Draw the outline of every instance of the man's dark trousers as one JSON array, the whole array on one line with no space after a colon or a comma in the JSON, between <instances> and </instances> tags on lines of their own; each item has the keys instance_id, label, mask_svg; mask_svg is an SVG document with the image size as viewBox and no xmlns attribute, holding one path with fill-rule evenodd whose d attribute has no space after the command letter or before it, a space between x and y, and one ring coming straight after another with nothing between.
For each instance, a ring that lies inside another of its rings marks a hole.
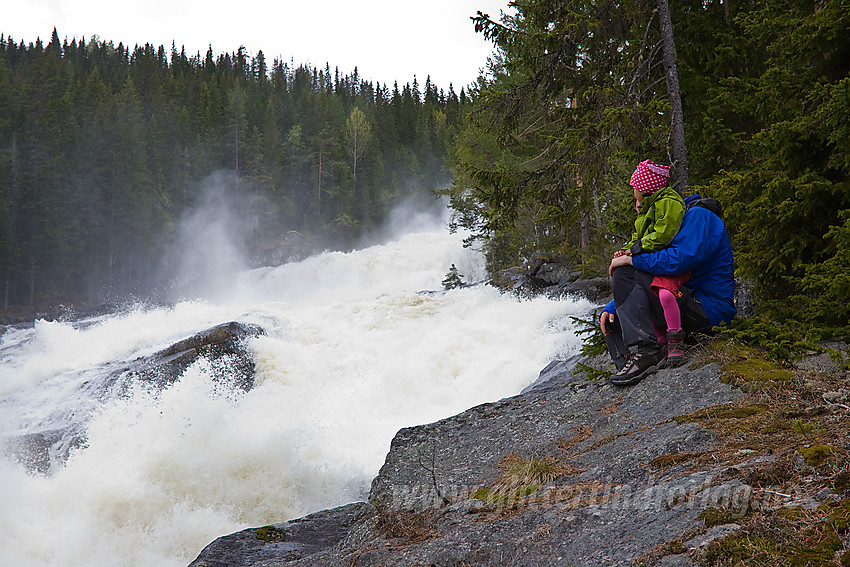
<instances>
[{"instance_id":1,"label":"man's dark trousers","mask_svg":"<svg viewBox=\"0 0 850 567\"><path fill-rule=\"evenodd\" d=\"M666 325L662 307L658 298L651 290L652 274L638 270L631 266L623 266L615 269L612 276L612 285L616 311L616 320L605 339L610 354L618 370L623 366L625 355L630 349L651 352L657 351L660 347L653 325L653 320L660 329L665 329ZM681 290L683 294L678 299L681 315L683 330L687 333L709 332L712 326L699 301L684 285Z\"/></svg>"}]
</instances>

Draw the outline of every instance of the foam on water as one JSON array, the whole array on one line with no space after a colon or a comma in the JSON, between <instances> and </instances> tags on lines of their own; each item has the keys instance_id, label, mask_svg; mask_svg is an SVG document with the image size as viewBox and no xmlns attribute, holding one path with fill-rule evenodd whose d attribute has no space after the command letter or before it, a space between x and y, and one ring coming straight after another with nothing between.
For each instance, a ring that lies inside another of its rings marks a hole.
<instances>
[{"instance_id":1,"label":"foam on water","mask_svg":"<svg viewBox=\"0 0 850 567\"><path fill-rule=\"evenodd\" d=\"M15 462L0 459L0 564L22 566L185 566L214 538L248 527L268 524L364 498L398 428L434 421L478 404L518 393L552 359L573 354L579 347L569 317L589 311L590 303L541 299L520 302L484 285L436 293L417 293L441 288L440 282L453 262L468 281L484 277L480 256L462 246L462 236L428 229L387 244L349 253L328 253L293 264L238 274L224 297L181 303L170 309L141 309L76 325L40 321L33 329L8 331L1 342L0 437L19 435L58 425L71 414L84 414L88 441L47 476L31 475ZM191 334L229 320L260 324L267 334L249 341L257 372L254 388L246 393L230 391L213 381L208 361L198 360L175 384L161 392L135 386L123 395L80 393L97 383L108 365L152 353Z\"/></svg>"}]
</instances>

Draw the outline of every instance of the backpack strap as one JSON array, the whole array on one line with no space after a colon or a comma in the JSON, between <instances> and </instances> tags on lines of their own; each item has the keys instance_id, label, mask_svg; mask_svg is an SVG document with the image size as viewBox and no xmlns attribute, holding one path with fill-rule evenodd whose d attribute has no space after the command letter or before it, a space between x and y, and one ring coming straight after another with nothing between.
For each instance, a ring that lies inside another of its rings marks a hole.
<instances>
[{"instance_id":1,"label":"backpack strap","mask_svg":"<svg viewBox=\"0 0 850 567\"><path fill-rule=\"evenodd\" d=\"M705 197L696 200L689 204L687 208L689 209L695 206L699 206L705 208L709 210L722 219L722 206L717 198Z\"/></svg>"}]
</instances>

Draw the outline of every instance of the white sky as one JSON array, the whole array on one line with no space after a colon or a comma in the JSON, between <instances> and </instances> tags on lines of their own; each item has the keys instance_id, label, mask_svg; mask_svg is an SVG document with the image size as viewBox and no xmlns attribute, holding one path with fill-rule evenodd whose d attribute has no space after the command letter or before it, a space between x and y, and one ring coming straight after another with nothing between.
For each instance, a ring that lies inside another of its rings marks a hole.
<instances>
[{"instance_id":1,"label":"white sky","mask_svg":"<svg viewBox=\"0 0 850 567\"><path fill-rule=\"evenodd\" d=\"M241 44L252 57L261 49L269 65L276 59L323 68L326 62L344 74L350 74L356 65L362 78L392 85L396 79L400 85L412 81L415 74L421 87L429 74L433 83L446 90L451 81L456 92L476 79L492 50L492 45L474 31L470 17L480 10L497 20L502 10L508 10L508 0L265 0L156 0L115 2L110 0L3 0L0 21L0 34L28 44L40 37L47 44L55 26L61 40L97 36L101 39L132 46L148 43L165 46L169 53L173 41L191 57L199 52L204 55L211 43L214 54L235 52Z\"/></svg>"}]
</instances>

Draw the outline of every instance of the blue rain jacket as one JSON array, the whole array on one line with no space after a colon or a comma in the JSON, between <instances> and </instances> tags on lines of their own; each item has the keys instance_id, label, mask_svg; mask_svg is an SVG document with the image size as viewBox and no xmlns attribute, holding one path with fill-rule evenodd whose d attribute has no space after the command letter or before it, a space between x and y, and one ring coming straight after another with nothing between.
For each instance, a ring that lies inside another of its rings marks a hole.
<instances>
[{"instance_id":1,"label":"blue rain jacket","mask_svg":"<svg viewBox=\"0 0 850 567\"><path fill-rule=\"evenodd\" d=\"M734 262L731 243L723 222L719 217L704 207L694 206L686 211L680 230L667 248L634 256L632 262L635 268L656 275L676 275L691 271L691 276L684 286L692 290L701 303L706 315L713 325L731 321L737 312L734 303ZM686 206L699 199L699 195L695 194L685 199ZM616 312L612 300L603 310L612 313Z\"/></svg>"}]
</instances>

